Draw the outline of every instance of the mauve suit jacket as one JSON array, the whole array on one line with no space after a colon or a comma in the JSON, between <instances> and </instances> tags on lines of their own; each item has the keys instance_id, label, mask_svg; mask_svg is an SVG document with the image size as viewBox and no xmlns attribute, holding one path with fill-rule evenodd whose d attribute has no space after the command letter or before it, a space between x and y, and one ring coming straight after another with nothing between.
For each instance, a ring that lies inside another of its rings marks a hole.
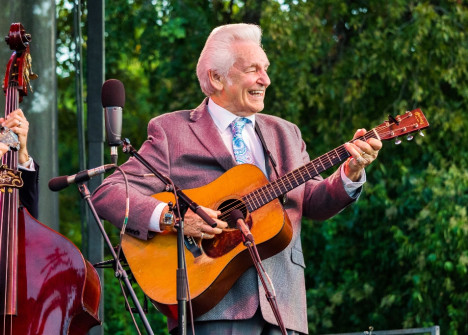
<instances>
[{"instance_id":1,"label":"mauve suit jacket","mask_svg":"<svg viewBox=\"0 0 468 335\"><path fill-rule=\"evenodd\" d=\"M139 151L151 165L160 172L169 176L180 189L196 188L208 184L237 164L225 146L212 119L207 110L207 98L196 109L179 111L165 114L152 119L148 126L148 138ZM325 180L319 177L311 180L288 193L288 200L284 207L290 219L293 229L293 238L286 249L263 262L266 270L273 282L276 292L279 309L286 327L303 333L308 333L304 271L305 267L300 237L301 229L301 219L303 215L316 220L325 220L336 214L353 201L346 192L338 170ZM265 320L276 325L276 320L264 293L263 287L257 277L255 269L251 267L239 279L223 299L211 310L196 320L246 319L253 316L259 305ZM277 163L278 174L283 175L307 163L309 159L304 142L297 126L278 117L258 113L255 119L265 139L268 148ZM146 175L150 172L132 157L121 167L129 173L130 191L130 209L127 233L142 239L150 238L154 233L148 231L149 220L158 201L149 196L163 191L163 185L156 177ZM94 193L93 200L99 214L103 218L120 227L123 221L125 208L125 187L120 172L116 172L111 176L105 179L103 183ZM277 178L267 161L268 176L271 181ZM169 320L169 329L177 325L173 320Z\"/></svg>"}]
</instances>

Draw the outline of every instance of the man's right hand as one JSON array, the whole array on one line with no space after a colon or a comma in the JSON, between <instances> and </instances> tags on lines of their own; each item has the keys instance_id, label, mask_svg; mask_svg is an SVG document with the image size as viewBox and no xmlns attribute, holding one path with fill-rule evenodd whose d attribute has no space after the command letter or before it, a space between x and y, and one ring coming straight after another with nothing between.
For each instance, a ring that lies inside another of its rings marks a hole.
<instances>
[{"instance_id":1,"label":"man's right hand","mask_svg":"<svg viewBox=\"0 0 468 335\"><path fill-rule=\"evenodd\" d=\"M189 209L186 213L184 219L184 234L188 236L198 237L205 239L209 239L213 238L217 234L221 234L228 225L225 221L219 220L218 217L221 213L220 211L216 211L212 209L200 206L217 224L217 226L213 228L203 220L195 213ZM163 211L161 217L163 218L165 213L169 210L167 206Z\"/></svg>"}]
</instances>

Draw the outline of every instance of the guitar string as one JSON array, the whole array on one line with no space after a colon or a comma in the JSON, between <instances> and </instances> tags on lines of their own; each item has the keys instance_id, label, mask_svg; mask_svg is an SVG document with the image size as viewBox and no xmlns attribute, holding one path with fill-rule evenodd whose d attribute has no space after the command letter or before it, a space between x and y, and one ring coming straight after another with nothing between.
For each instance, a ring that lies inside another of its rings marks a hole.
<instances>
[{"instance_id":1,"label":"guitar string","mask_svg":"<svg viewBox=\"0 0 468 335\"><path fill-rule=\"evenodd\" d=\"M337 148L317 158L303 166L270 183L259 188L243 196L242 199L248 203L257 202L260 206L250 206L251 208L256 207L258 208L290 190L300 185L316 176L327 169L350 157L350 155L345 148L343 144ZM393 130L383 132L384 129L389 129L392 124L383 124L369 131L356 139L364 139L377 138L374 130L381 136L386 136L395 131ZM220 217L224 217L233 210L243 206L239 199L239 204L233 206L230 204L227 206L218 208L225 213ZM323 170L318 172L312 163L320 162L322 166ZM407 114L400 118L400 123L412 115ZM315 174L310 176L311 167L315 170ZM290 186L286 188L284 181L288 181ZM282 184L283 182L284 190L281 189L280 181ZM274 190L274 196L272 196L270 190ZM305 172L309 175L305 178Z\"/></svg>"},{"instance_id":2,"label":"guitar string","mask_svg":"<svg viewBox=\"0 0 468 335\"><path fill-rule=\"evenodd\" d=\"M284 184L283 180L287 180L292 186L291 181L294 180L297 185L293 187L296 187L305 181L303 177L303 181L297 182L298 177L302 177L303 174L299 170L311 170L307 168L310 167L312 163L318 160L327 160L328 154L325 154L301 167L289 173L281 178L276 180L270 184L261 187L244 196L243 195L243 199L250 197L252 200L247 199L248 202L256 201L260 204L257 208L272 200L280 195L284 193L284 192L278 182L283 182L283 186ZM230 205L224 207L220 207L218 210L229 212L242 206L242 203L233 207L229 204ZM328 167L324 166L324 170L343 160L342 159L337 162L330 162L333 164ZM316 171L317 173L311 177L309 171L307 171L310 179L319 174L320 172ZM274 196L271 196L271 192L269 192L269 189L274 189ZM256 197L255 193L262 193L264 194ZM340 148L347 152L344 147ZM259 198L264 201L258 202ZM343 152L341 152L340 157L342 156ZM288 187L284 186L287 191ZM339 147L334 151L338 151ZM282 193L278 193L278 189ZM324 165L322 161L321 165ZM272 199L270 200L264 200L266 199ZM330 160L329 156L328 160Z\"/></svg>"}]
</instances>

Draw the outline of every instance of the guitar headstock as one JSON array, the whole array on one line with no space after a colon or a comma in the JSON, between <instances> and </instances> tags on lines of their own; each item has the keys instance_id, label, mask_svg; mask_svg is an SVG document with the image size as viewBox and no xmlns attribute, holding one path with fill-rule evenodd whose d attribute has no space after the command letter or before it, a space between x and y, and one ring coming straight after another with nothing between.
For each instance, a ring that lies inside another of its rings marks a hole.
<instances>
[{"instance_id":1,"label":"guitar headstock","mask_svg":"<svg viewBox=\"0 0 468 335\"><path fill-rule=\"evenodd\" d=\"M378 134L381 140L387 140L400 137L399 136L408 134L408 140L411 140L413 137L409 134L419 131L422 136L424 136L421 131L423 129L429 127L429 123L423 113L420 109L414 109L416 110L408 111L404 115L399 115L395 117L389 116L389 120L385 122L378 126L374 129ZM400 144L402 142L397 139L396 144Z\"/></svg>"}]
</instances>

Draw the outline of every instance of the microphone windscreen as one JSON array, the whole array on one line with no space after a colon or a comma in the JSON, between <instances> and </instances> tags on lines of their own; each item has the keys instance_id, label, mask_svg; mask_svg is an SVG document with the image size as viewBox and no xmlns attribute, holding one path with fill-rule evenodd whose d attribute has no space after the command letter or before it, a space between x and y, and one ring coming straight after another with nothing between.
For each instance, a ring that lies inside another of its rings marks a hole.
<instances>
[{"instance_id":1,"label":"microphone windscreen","mask_svg":"<svg viewBox=\"0 0 468 335\"><path fill-rule=\"evenodd\" d=\"M60 177L56 177L51 179L48 184L49 189L54 192L59 191L65 188L69 185L68 182L68 176L62 176Z\"/></svg>"},{"instance_id":2,"label":"microphone windscreen","mask_svg":"<svg viewBox=\"0 0 468 335\"><path fill-rule=\"evenodd\" d=\"M240 219L244 220L244 216L240 209L235 209L230 213L230 217L233 222L237 222L238 219Z\"/></svg>"},{"instance_id":3,"label":"microphone windscreen","mask_svg":"<svg viewBox=\"0 0 468 335\"><path fill-rule=\"evenodd\" d=\"M124 107L125 103L125 91L124 86L120 80L114 79L110 79L105 81L102 87L101 94L101 101L103 107Z\"/></svg>"}]
</instances>

